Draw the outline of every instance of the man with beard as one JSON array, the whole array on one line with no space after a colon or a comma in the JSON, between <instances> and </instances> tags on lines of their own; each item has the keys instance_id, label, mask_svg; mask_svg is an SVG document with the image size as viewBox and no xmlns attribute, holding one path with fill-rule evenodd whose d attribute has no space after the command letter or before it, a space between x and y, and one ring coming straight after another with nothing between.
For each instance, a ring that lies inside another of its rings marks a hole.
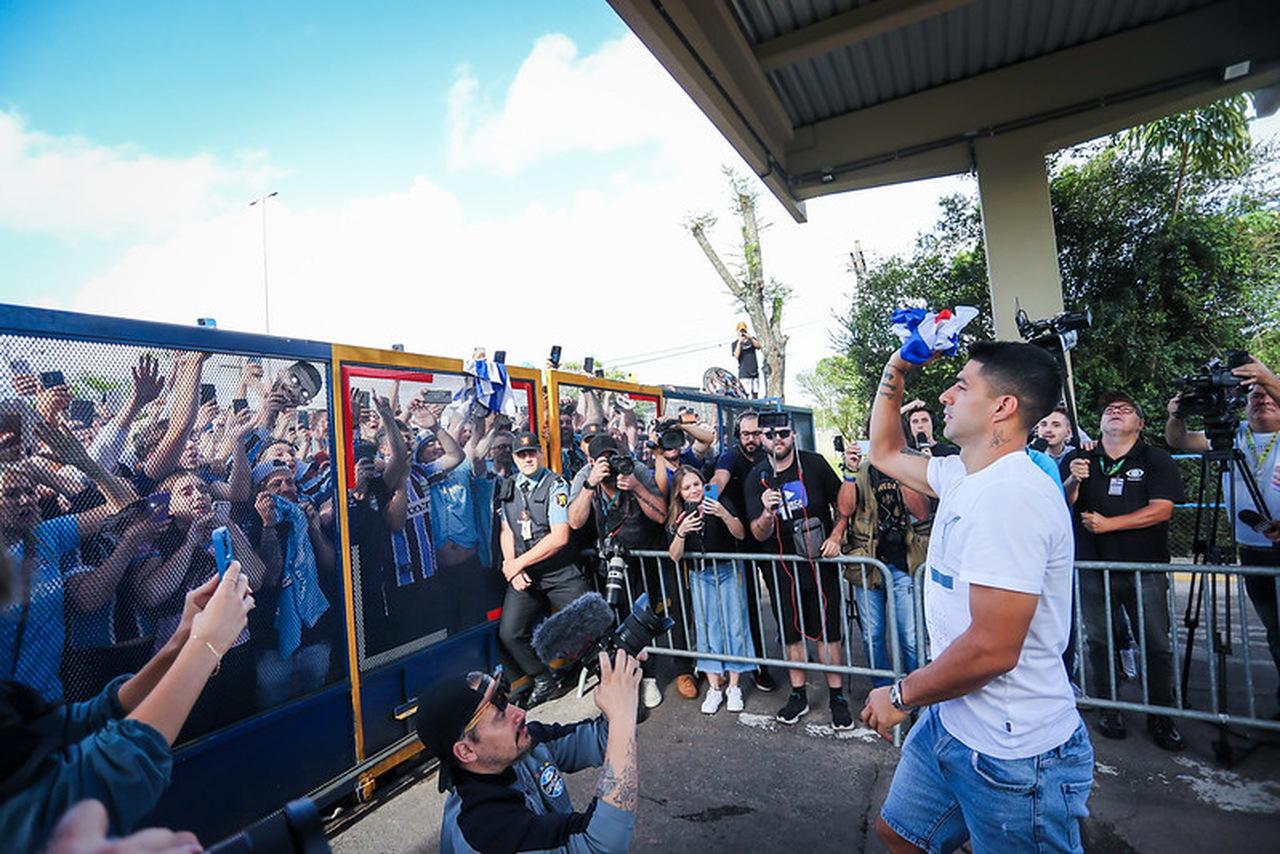
<instances>
[{"instance_id":1,"label":"man with beard","mask_svg":"<svg viewBox=\"0 0 1280 854\"><path fill-rule=\"evenodd\" d=\"M774 601L781 604L782 632L789 661L807 661L806 639L817 643L820 660L829 665L842 665L843 614L838 566L820 567L817 558L838 556L848 519L835 511L841 482L823 456L796 448L794 432L789 422L782 426L765 426L763 434L766 456L747 476L744 491L751 533L763 550L776 555L801 555L801 561L780 561L772 567L766 579L776 578L771 588ZM809 711L804 670L790 669L791 696L775 717L784 724L794 724ZM826 674L833 729L853 729L853 719L842 689L842 676L834 672Z\"/></svg>"},{"instance_id":2,"label":"man with beard","mask_svg":"<svg viewBox=\"0 0 1280 854\"><path fill-rule=\"evenodd\" d=\"M751 469L763 459L761 444L762 432L758 423L758 413L754 410L747 410L737 415L733 434L735 442L719 456L711 482L724 495L728 496L732 506L742 508L744 525L749 526L751 520L745 517L745 484ZM747 581L746 585L747 607L751 634L763 656L766 649L760 618L759 590L755 575L757 565L754 561L745 560ZM775 691L776 683L766 667L762 665L753 675L756 688L765 693ZM744 553L755 553L760 548L752 536L741 541L740 548ZM769 569L762 565L759 570L767 575Z\"/></svg>"},{"instance_id":3,"label":"man with beard","mask_svg":"<svg viewBox=\"0 0 1280 854\"><path fill-rule=\"evenodd\" d=\"M422 695L432 698L417 715L416 728L422 742L439 761L438 789L447 791L439 842L442 854L497 851L622 852L629 849L638 801L638 774L636 740L637 693L641 677L640 661L619 650L614 662L600 652L600 682L593 693L604 718L567 725L528 722L524 711L509 703L500 677L477 672L440 679ZM562 773L602 766L592 803L583 811L575 813Z\"/></svg>"}]
</instances>

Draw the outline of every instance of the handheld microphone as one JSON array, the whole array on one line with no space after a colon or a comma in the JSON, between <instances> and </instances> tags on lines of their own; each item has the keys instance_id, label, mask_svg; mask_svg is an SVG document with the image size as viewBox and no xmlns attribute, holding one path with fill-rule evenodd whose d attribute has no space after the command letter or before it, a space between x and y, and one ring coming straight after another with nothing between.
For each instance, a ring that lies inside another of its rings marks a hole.
<instances>
[{"instance_id":1,"label":"handheld microphone","mask_svg":"<svg viewBox=\"0 0 1280 854\"><path fill-rule=\"evenodd\" d=\"M1043 438L1037 438L1031 442L1029 447L1035 450L1043 452L1047 450L1049 444L1047 440Z\"/></svg>"},{"instance_id":2,"label":"handheld microphone","mask_svg":"<svg viewBox=\"0 0 1280 854\"><path fill-rule=\"evenodd\" d=\"M558 660L575 661L613 629L615 620L614 611L599 593L589 592L582 595L553 615L545 619L535 628L532 638L532 645L535 653L541 661L549 665Z\"/></svg>"},{"instance_id":3,"label":"handheld microphone","mask_svg":"<svg viewBox=\"0 0 1280 854\"><path fill-rule=\"evenodd\" d=\"M918 431L915 435L915 437L917 448L924 447L929 444L926 434L922 431Z\"/></svg>"},{"instance_id":4,"label":"handheld microphone","mask_svg":"<svg viewBox=\"0 0 1280 854\"><path fill-rule=\"evenodd\" d=\"M1238 519L1256 533L1263 534L1276 522L1267 519L1257 512L1249 509L1243 509L1238 512Z\"/></svg>"}]
</instances>

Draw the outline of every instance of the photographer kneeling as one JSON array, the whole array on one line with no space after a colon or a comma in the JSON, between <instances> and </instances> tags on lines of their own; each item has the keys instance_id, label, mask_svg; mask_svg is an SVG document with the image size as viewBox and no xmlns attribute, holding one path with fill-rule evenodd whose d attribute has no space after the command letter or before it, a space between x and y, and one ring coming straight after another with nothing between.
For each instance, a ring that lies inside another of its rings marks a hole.
<instances>
[{"instance_id":1,"label":"photographer kneeling","mask_svg":"<svg viewBox=\"0 0 1280 854\"><path fill-rule=\"evenodd\" d=\"M526 722L524 711L507 703L506 689L499 677L475 672L438 680L424 695L432 699L417 716L417 731L425 746L440 761L439 790L451 790L445 802L440 838L441 854L501 851L604 852L627 851L634 827L638 796L636 733L637 694L641 676L640 661L619 649L612 664L605 653L599 653L600 679L594 698L604 717L569 725ZM602 765L593 801L583 812L574 812L561 772L571 772Z\"/></svg>"}]
</instances>

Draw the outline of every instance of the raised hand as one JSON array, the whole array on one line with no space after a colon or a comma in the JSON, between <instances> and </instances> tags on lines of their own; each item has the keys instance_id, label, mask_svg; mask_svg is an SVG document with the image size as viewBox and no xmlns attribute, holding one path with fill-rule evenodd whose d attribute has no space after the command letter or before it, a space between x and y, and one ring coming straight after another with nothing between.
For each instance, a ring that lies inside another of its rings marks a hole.
<instances>
[{"instance_id":1,"label":"raised hand","mask_svg":"<svg viewBox=\"0 0 1280 854\"><path fill-rule=\"evenodd\" d=\"M144 354L139 357L138 365L131 369L132 379L131 404L132 408L140 408L159 397L163 389L164 380L159 371L159 362L155 357L149 354Z\"/></svg>"}]
</instances>

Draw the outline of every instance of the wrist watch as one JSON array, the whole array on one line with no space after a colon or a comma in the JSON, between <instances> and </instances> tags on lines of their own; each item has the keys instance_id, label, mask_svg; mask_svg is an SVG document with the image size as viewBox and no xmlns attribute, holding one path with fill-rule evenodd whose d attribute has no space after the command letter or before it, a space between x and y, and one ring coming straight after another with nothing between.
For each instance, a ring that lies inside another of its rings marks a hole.
<instances>
[{"instance_id":1,"label":"wrist watch","mask_svg":"<svg viewBox=\"0 0 1280 854\"><path fill-rule=\"evenodd\" d=\"M901 687L904 680L900 678L890 686L889 697L892 706L897 710L901 712L909 712L914 711L916 707L907 705L903 701Z\"/></svg>"}]
</instances>

